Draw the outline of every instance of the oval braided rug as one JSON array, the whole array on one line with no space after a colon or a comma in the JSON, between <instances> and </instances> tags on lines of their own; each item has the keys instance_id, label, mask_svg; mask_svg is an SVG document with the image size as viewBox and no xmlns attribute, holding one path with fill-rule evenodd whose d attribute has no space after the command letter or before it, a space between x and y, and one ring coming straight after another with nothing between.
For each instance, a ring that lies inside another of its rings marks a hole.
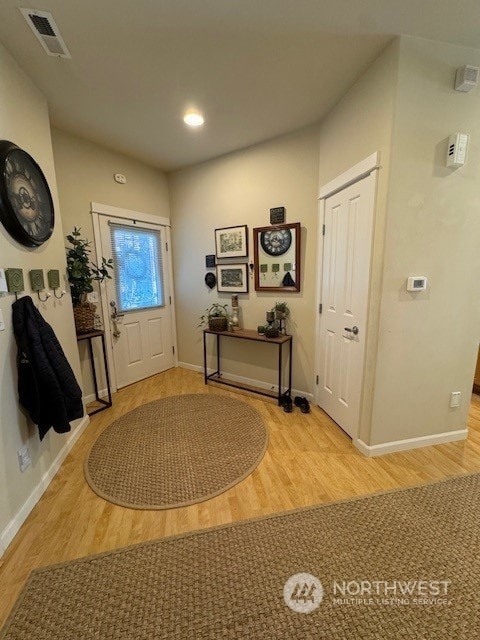
<instances>
[{"instance_id":1,"label":"oval braided rug","mask_svg":"<svg viewBox=\"0 0 480 640\"><path fill-rule=\"evenodd\" d=\"M245 478L258 466L267 448L268 438L266 427L259 413L244 402L225 396L193 394L169 397L151 402L139 407L119 418L106 428L93 445L85 465L85 473L88 484L101 497L118 505L141 509L166 509L200 502L224 492Z\"/></svg>"}]
</instances>

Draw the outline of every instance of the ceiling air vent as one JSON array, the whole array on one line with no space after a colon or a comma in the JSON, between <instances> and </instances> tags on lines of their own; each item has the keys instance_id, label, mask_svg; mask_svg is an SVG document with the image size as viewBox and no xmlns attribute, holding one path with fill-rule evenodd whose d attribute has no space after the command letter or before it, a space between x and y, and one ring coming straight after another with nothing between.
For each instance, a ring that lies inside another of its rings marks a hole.
<instances>
[{"instance_id":1,"label":"ceiling air vent","mask_svg":"<svg viewBox=\"0 0 480 640\"><path fill-rule=\"evenodd\" d=\"M20 9L28 24L48 55L53 56L67 58L72 58L65 43L53 18L52 14L48 12L22 8Z\"/></svg>"}]
</instances>

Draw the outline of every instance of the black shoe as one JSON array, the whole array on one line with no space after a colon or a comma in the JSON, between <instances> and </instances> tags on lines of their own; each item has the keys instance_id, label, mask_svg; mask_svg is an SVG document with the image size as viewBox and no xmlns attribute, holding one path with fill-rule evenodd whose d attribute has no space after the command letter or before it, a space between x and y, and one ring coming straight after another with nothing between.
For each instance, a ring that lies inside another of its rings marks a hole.
<instances>
[{"instance_id":1,"label":"black shoe","mask_svg":"<svg viewBox=\"0 0 480 640\"><path fill-rule=\"evenodd\" d=\"M281 396L280 401L280 406L284 406L283 407L284 412L289 413L293 411L293 405L292 400L290 396L284 394L284 395Z\"/></svg>"},{"instance_id":2,"label":"black shoe","mask_svg":"<svg viewBox=\"0 0 480 640\"><path fill-rule=\"evenodd\" d=\"M308 400L304 397L296 396L294 400L294 404L299 407L302 413L309 413L310 411L310 406Z\"/></svg>"}]
</instances>

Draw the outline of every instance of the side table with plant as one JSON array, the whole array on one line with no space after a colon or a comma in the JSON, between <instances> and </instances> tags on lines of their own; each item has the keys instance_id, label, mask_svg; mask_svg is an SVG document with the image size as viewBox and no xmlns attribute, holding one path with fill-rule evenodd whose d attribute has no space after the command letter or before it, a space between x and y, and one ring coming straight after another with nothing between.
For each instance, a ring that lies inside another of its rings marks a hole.
<instances>
[{"instance_id":1,"label":"side table with plant","mask_svg":"<svg viewBox=\"0 0 480 640\"><path fill-rule=\"evenodd\" d=\"M109 270L113 270L113 260L102 257L100 266L90 261L91 245L89 240L81 237L81 229L74 227L72 233L66 237L71 246L66 248L67 268L68 279L70 286L74 311L75 324L77 333L86 333L93 330L95 326L95 317L96 305L87 302L87 294L93 291L93 282L102 282L106 279L112 279Z\"/></svg>"}]
</instances>

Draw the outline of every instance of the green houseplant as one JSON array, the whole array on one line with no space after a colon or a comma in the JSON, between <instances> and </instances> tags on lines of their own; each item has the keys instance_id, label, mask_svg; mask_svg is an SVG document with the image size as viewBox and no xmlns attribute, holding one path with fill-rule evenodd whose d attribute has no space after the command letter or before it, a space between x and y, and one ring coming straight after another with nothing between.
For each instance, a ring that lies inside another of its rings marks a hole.
<instances>
[{"instance_id":1,"label":"green houseplant","mask_svg":"<svg viewBox=\"0 0 480 640\"><path fill-rule=\"evenodd\" d=\"M108 271L113 269L113 260L102 258L100 265L91 262L90 257L91 252L89 240L81 237L81 229L74 227L72 233L66 237L71 246L66 247L67 269L67 275L70 286L74 311L75 324L78 333L83 333L93 330L96 306L86 301L87 294L93 291L93 281L101 282L112 277Z\"/></svg>"},{"instance_id":2,"label":"green houseplant","mask_svg":"<svg viewBox=\"0 0 480 640\"><path fill-rule=\"evenodd\" d=\"M208 326L209 329L213 331L225 331L228 327L227 308L228 304L222 305L219 303L213 303L210 307L206 309L203 315L199 319L198 327Z\"/></svg>"},{"instance_id":3,"label":"green houseplant","mask_svg":"<svg viewBox=\"0 0 480 640\"><path fill-rule=\"evenodd\" d=\"M275 302L273 309L272 307L272 312L274 312L277 319L286 319L290 316L290 311L286 302Z\"/></svg>"}]
</instances>

